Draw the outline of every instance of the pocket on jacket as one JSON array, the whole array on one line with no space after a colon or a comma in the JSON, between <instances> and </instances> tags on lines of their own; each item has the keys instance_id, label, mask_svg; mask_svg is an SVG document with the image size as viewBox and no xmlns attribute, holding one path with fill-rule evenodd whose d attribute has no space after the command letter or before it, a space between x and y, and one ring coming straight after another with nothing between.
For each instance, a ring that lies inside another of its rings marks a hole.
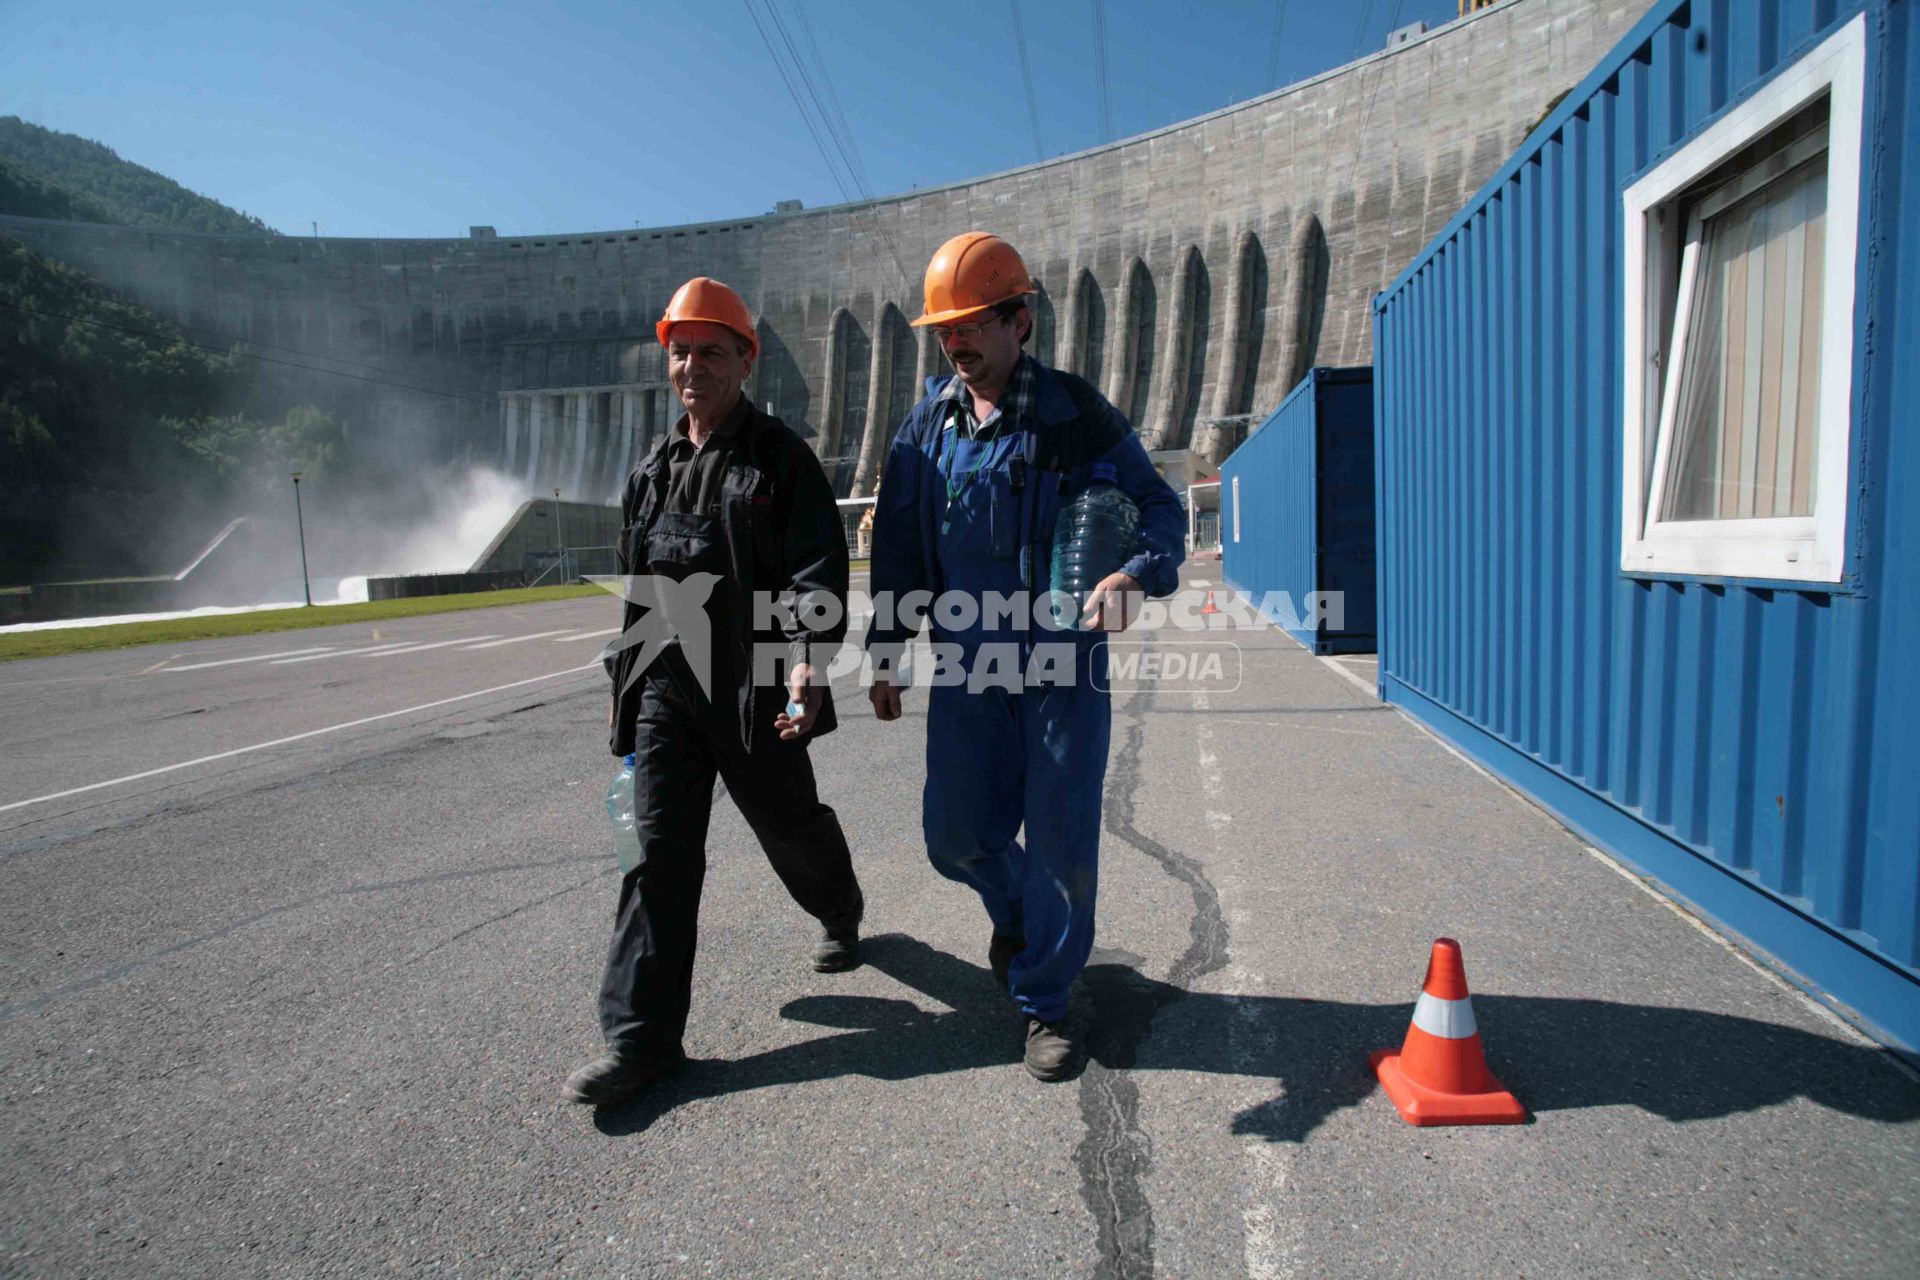
<instances>
[{"instance_id":1,"label":"pocket on jacket","mask_svg":"<svg viewBox=\"0 0 1920 1280\"><path fill-rule=\"evenodd\" d=\"M674 571L709 571L725 576L731 571L719 517L699 514L667 512L659 516L646 536L643 562L651 572L666 572L668 576L679 576Z\"/></svg>"}]
</instances>

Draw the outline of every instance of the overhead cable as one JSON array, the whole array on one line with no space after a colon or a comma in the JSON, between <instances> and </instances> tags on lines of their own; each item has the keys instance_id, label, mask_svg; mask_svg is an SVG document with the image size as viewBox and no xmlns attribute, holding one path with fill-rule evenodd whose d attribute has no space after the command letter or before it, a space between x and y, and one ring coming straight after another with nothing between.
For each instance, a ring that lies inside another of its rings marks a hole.
<instances>
[{"instance_id":1,"label":"overhead cable","mask_svg":"<svg viewBox=\"0 0 1920 1280\"><path fill-rule=\"evenodd\" d=\"M1280 61L1282 50L1282 35L1287 4L1287 0L1276 0L1274 21L1273 25L1267 74L1262 91L1278 87L1280 74Z\"/></svg>"},{"instance_id":2,"label":"overhead cable","mask_svg":"<svg viewBox=\"0 0 1920 1280\"><path fill-rule=\"evenodd\" d=\"M1104 143L1112 141L1114 134L1109 82L1104 0L1093 0L1093 15L1100 141Z\"/></svg>"},{"instance_id":3,"label":"overhead cable","mask_svg":"<svg viewBox=\"0 0 1920 1280\"><path fill-rule=\"evenodd\" d=\"M1357 167L1360 154L1381 83L1387 77L1388 61L1383 58L1374 68L1374 79L1367 92L1359 130L1354 136L1355 140L1352 156L1344 185L1351 187ZM1404 0L1395 0L1388 22L1388 31L1397 30ZM1360 197L1355 193L1355 205L1357 210Z\"/></svg>"},{"instance_id":4,"label":"overhead cable","mask_svg":"<svg viewBox=\"0 0 1920 1280\"><path fill-rule=\"evenodd\" d=\"M772 0L760 0L761 9L751 0L743 0L768 52L847 206L854 216L865 211L874 234L890 258L904 285L913 283L881 215L842 114L839 127L822 94ZM819 66L821 81L826 81L824 61Z\"/></svg>"},{"instance_id":5,"label":"overhead cable","mask_svg":"<svg viewBox=\"0 0 1920 1280\"><path fill-rule=\"evenodd\" d=\"M1036 160L1044 160L1045 154L1042 143L1035 91L1030 66L1028 52L1019 10L1019 0L1009 0L1009 6L1034 144Z\"/></svg>"}]
</instances>

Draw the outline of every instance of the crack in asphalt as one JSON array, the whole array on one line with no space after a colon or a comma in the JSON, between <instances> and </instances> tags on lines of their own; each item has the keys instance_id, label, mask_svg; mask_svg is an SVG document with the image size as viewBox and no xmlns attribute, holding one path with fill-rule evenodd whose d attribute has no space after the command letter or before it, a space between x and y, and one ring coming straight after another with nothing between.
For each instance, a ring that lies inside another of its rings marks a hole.
<instances>
[{"instance_id":1,"label":"crack in asphalt","mask_svg":"<svg viewBox=\"0 0 1920 1280\"><path fill-rule=\"evenodd\" d=\"M522 902L504 911L458 931L404 961L402 965L411 965L450 946L479 931L576 891L612 872L616 868L602 865L585 879L565 886L548 894ZM596 855L593 861L604 862L604 858Z\"/></svg>"},{"instance_id":2,"label":"crack in asphalt","mask_svg":"<svg viewBox=\"0 0 1920 1280\"><path fill-rule=\"evenodd\" d=\"M1075 1154L1083 1199L1096 1224L1098 1258L1093 1274L1100 1280L1147 1280L1155 1274L1152 1215L1144 1181L1151 1164L1151 1141L1139 1124L1140 1092L1129 1073L1159 1011L1182 998L1189 984L1227 964L1229 931L1216 891L1198 861L1142 833L1136 823L1136 792L1142 779L1141 760L1149 691L1143 688L1131 696L1123 709L1127 719L1122 746L1111 761L1105 803L1105 830L1155 862L1165 873L1188 887L1194 902L1187 947L1169 970L1165 985L1141 983L1138 991L1100 1010L1088 1035L1088 1062L1080 1082L1080 1109L1086 1133ZM1133 957L1108 952L1108 958L1135 961Z\"/></svg>"}]
</instances>

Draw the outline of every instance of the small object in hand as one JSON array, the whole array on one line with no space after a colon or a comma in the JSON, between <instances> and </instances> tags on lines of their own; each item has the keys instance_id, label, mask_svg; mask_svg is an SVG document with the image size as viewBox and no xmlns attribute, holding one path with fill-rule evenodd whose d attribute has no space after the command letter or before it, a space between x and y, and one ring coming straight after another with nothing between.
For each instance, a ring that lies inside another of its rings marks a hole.
<instances>
[{"instance_id":1,"label":"small object in hand","mask_svg":"<svg viewBox=\"0 0 1920 1280\"><path fill-rule=\"evenodd\" d=\"M806 714L806 709L800 702L790 699L786 706L786 714L790 719L797 720Z\"/></svg>"}]
</instances>

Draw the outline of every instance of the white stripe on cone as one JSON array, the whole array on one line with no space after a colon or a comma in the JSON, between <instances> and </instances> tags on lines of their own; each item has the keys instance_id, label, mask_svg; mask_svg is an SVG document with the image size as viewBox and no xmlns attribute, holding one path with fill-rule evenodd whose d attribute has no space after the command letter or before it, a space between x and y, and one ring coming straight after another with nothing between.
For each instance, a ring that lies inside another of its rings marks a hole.
<instances>
[{"instance_id":1,"label":"white stripe on cone","mask_svg":"<svg viewBox=\"0 0 1920 1280\"><path fill-rule=\"evenodd\" d=\"M1477 1025L1469 998L1454 1000L1441 999L1423 991L1418 998L1412 1020L1414 1026L1435 1037L1450 1039L1464 1039L1477 1034Z\"/></svg>"}]
</instances>

